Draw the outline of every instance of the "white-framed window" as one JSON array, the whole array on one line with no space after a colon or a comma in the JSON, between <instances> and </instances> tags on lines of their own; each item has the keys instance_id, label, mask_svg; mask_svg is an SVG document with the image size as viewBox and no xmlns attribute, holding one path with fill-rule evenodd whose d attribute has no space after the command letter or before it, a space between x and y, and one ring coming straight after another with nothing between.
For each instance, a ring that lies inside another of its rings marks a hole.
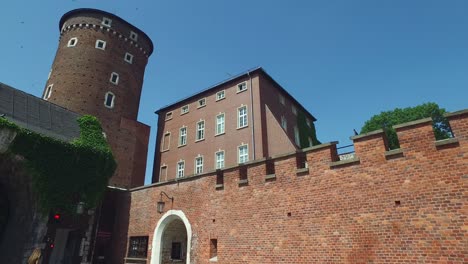
<instances>
[{"instance_id":1,"label":"white-framed window","mask_svg":"<svg viewBox=\"0 0 468 264\"><path fill-rule=\"evenodd\" d=\"M108 92L105 94L105 98L104 103L105 107L109 108L113 108L114 106L115 96L112 92Z\"/></svg>"},{"instance_id":2,"label":"white-framed window","mask_svg":"<svg viewBox=\"0 0 468 264\"><path fill-rule=\"evenodd\" d=\"M129 36L131 40L136 41L137 41L138 37L138 34L132 31L130 31L130 36Z\"/></svg>"},{"instance_id":3,"label":"white-framed window","mask_svg":"<svg viewBox=\"0 0 468 264\"><path fill-rule=\"evenodd\" d=\"M166 121L172 119L173 114L171 110L170 112L167 112L165 116L165 119Z\"/></svg>"},{"instance_id":4,"label":"white-framed window","mask_svg":"<svg viewBox=\"0 0 468 264\"><path fill-rule=\"evenodd\" d=\"M49 80L51 76L52 72L52 70L51 68L48 74L47 80Z\"/></svg>"},{"instance_id":5,"label":"white-framed window","mask_svg":"<svg viewBox=\"0 0 468 264\"><path fill-rule=\"evenodd\" d=\"M311 123L310 119L306 119L307 127L308 125L311 129Z\"/></svg>"},{"instance_id":6,"label":"white-framed window","mask_svg":"<svg viewBox=\"0 0 468 264\"><path fill-rule=\"evenodd\" d=\"M206 98L201 98L203 99L199 99L198 102L198 108L200 108L206 106Z\"/></svg>"},{"instance_id":7,"label":"white-framed window","mask_svg":"<svg viewBox=\"0 0 468 264\"><path fill-rule=\"evenodd\" d=\"M104 26L109 27L111 27L112 20L106 17L103 17L101 24Z\"/></svg>"},{"instance_id":8,"label":"white-framed window","mask_svg":"<svg viewBox=\"0 0 468 264\"><path fill-rule=\"evenodd\" d=\"M185 127L181 127L179 131L179 146L183 146L186 145L187 141L187 127L183 126Z\"/></svg>"},{"instance_id":9,"label":"white-framed window","mask_svg":"<svg viewBox=\"0 0 468 264\"><path fill-rule=\"evenodd\" d=\"M106 42L102 40L96 40L95 47L95 48L103 50L105 50L106 44Z\"/></svg>"},{"instance_id":10,"label":"white-framed window","mask_svg":"<svg viewBox=\"0 0 468 264\"><path fill-rule=\"evenodd\" d=\"M313 142L311 137L308 137L309 147L312 147L313 146Z\"/></svg>"},{"instance_id":11,"label":"white-framed window","mask_svg":"<svg viewBox=\"0 0 468 264\"><path fill-rule=\"evenodd\" d=\"M199 174L203 173L203 156L197 155L199 156L195 158L195 174Z\"/></svg>"},{"instance_id":12,"label":"white-framed window","mask_svg":"<svg viewBox=\"0 0 468 264\"><path fill-rule=\"evenodd\" d=\"M196 141L203 140L204 138L205 126L205 122L206 121L202 120L198 122L197 121L196 132Z\"/></svg>"},{"instance_id":13,"label":"white-framed window","mask_svg":"<svg viewBox=\"0 0 468 264\"><path fill-rule=\"evenodd\" d=\"M216 93L216 101L217 101L221 100L225 98L225 90L223 90Z\"/></svg>"},{"instance_id":14,"label":"white-framed window","mask_svg":"<svg viewBox=\"0 0 468 264\"><path fill-rule=\"evenodd\" d=\"M164 133L161 144L161 151L165 151L169 150L170 146L171 133L168 131L165 133Z\"/></svg>"},{"instance_id":15,"label":"white-framed window","mask_svg":"<svg viewBox=\"0 0 468 264\"><path fill-rule=\"evenodd\" d=\"M247 144L243 144L238 147L238 163L243 163L248 162L249 158L248 150L248 146Z\"/></svg>"},{"instance_id":16,"label":"white-framed window","mask_svg":"<svg viewBox=\"0 0 468 264\"><path fill-rule=\"evenodd\" d=\"M242 128L247 126L248 124L247 107L248 106L242 106L238 108L238 128Z\"/></svg>"},{"instance_id":17,"label":"white-framed window","mask_svg":"<svg viewBox=\"0 0 468 264\"><path fill-rule=\"evenodd\" d=\"M124 56L125 63L126 62L130 64L134 63L133 62L133 57L135 57L131 54L127 52Z\"/></svg>"},{"instance_id":18,"label":"white-framed window","mask_svg":"<svg viewBox=\"0 0 468 264\"><path fill-rule=\"evenodd\" d=\"M185 161L184 160L180 160L177 164L177 170L176 177L179 178L184 177L185 163Z\"/></svg>"},{"instance_id":19,"label":"white-framed window","mask_svg":"<svg viewBox=\"0 0 468 264\"><path fill-rule=\"evenodd\" d=\"M44 100L48 100L50 97L52 93L53 84L49 84L51 85L47 86L46 90L43 97Z\"/></svg>"},{"instance_id":20,"label":"white-framed window","mask_svg":"<svg viewBox=\"0 0 468 264\"><path fill-rule=\"evenodd\" d=\"M239 83L237 86L237 93L242 92L247 90L247 82L241 82L243 83Z\"/></svg>"},{"instance_id":21,"label":"white-framed window","mask_svg":"<svg viewBox=\"0 0 468 264\"><path fill-rule=\"evenodd\" d=\"M185 114L189 112L189 105L184 105L186 106L181 107L181 115Z\"/></svg>"},{"instance_id":22,"label":"white-framed window","mask_svg":"<svg viewBox=\"0 0 468 264\"><path fill-rule=\"evenodd\" d=\"M297 126L294 126L294 133L295 141L296 145L300 147L300 137L299 130Z\"/></svg>"},{"instance_id":23,"label":"white-framed window","mask_svg":"<svg viewBox=\"0 0 468 264\"><path fill-rule=\"evenodd\" d=\"M287 131L287 118L286 120L285 116L281 116L281 125L284 130Z\"/></svg>"},{"instance_id":24,"label":"white-framed window","mask_svg":"<svg viewBox=\"0 0 468 264\"><path fill-rule=\"evenodd\" d=\"M67 44L67 47L75 47L78 41L79 40L75 37L74 37L70 39Z\"/></svg>"},{"instance_id":25,"label":"white-framed window","mask_svg":"<svg viewBox=\"0 0 468 264\"><path fill-rule=\"evenodd\" d=\"M215 153L215 168L218 169L224 168L225 164L225 154L224 150L220 150Z\"/></svg>"},{"instance_id":26,"label":"white-framed window","mask_svg":"<svg viewBox=\"0 0 468 264\"><path fill-rule=\"evenodd\" d=\"M284 96L280 94L279 96L279 100L282 105L285 105L285 97Z\"/></svg>"},{"instance_id":27,"label":"white-framed window","mask_svg":"<svg viewBox=\"0 0 468 264\"><path fill-rule=\"evenodd\" d=\"M290 107L292 108L292 113L297 116L297 109L294 105Z\"/></svg>"},{"instance_id":28,"label":"white-framed window","mask_svg":"<svg viewBox=\"0 0 468 264\"><path fill-rule=\"evenodd\" d=\"M221 113L216 116L216 128L215 135L225 134L225 114L223 113Z\"/></svg>"},{"instance_id":29,"label":"white-framed window","mask_svg":"<svg viewBox=\"0 0 468 264\"><path fill-rule=\"evenodd\" d=\"M160 173L159 180L160 181L164 179L165 180L167 180L167 165L165 164L163 164L160 169Z\"/></svg>"},{"instance_id":30,"label":"white-framed window","mask_svg":"<svg viewBox=\"0 0 468 264\"><path fill-rule=\"evenodd\" d=\"M118 84L119 80L119 74L114 72L111 73L110 82L116 85Z\"/></svg>"}]
</instances>

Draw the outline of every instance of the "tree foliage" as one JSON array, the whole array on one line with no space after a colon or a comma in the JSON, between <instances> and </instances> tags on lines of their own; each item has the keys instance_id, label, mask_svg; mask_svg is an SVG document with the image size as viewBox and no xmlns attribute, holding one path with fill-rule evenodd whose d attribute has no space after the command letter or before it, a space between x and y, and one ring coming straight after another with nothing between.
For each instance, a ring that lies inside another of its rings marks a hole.
<instances>
[{"instance_id":1,"label":"tree foliage","mask_svg":"<svg viewBox=\"0 0 468 264\"><path fill-rule=\"evenodd\" d=\"M400 148L396 132L392 127L392 126L425 118L431 117L433 120L433 129L436 139L439 140L451 137L451 130L447 119L444 117L445 109L441 108L435 103L426 103L414 107L402 108L404 109L397 108L391 111L380 112L380 114L372 116L363 126L360 133L363 134L380 129L383 129L387 137L390 149L395 149Z\"/></svg>"}]
</instances>

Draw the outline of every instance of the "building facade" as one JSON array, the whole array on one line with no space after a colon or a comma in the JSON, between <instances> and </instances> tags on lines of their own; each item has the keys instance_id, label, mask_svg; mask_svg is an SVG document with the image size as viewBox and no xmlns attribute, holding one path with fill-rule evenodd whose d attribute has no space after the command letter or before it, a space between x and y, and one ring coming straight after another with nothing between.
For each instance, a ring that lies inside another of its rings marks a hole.
<instances>
[{"instance_id":1,"label":"building facade","mask_svg":"<svg viewBox=\"0 0 468 264\"><path fill-rule=\"evenodd\" d=\"M272 263L308 264L313 263L452 263L461 264L467 262L468 221L466 216L468 177L468 109L447 115L455 138L436 141L430 118L395 126L401 149L387 150L385 134L382 130L352 137L355 153L354 158L340 161L335 141L271 158L273 173L266 160L261 159L247 164L247 178L242 178L242 166L225 169L221 183L216 172L168 181L131 189L127 198L129 211L122 212L119 219L127 219L128 229L122 228L128 237L127 245L121 247L118 254L127 256L121 263L198 263L230 263ZM304 153L309 167L299 168L296 161ZM162 210L158 203L164 203Z\"/></svg>"},{"instance_id":2,"label":"building facade","mask_svg":"<svg viewBox=\"0 0 468 264\"><path fill-rule=\"evenodd\" d=\"M153 175L153 182L162 182L173 179L198 175L216 170L221 170L251 161L274 156L318 144L313 123L316 119L308 111L261 68L256 68L232 78L204 91L158 110L158 127Z\"/></svg>"},{"instance_id":3,"label":"building facade","mask_svg":"<svg viewBox=\"0 0 468 264\"><path fill-rule=\"evenodd\" d=\"M110 181L109 185L125 188L141 186L144 182L148 142L150 127L137 121L138 112L145 69L148 58L153 51L153 44L149 37L142 31L121 18L110 13L94 9L83 8L74 10L64 14L59 23L60 39L57 51L43 94L43 99L78 113L83 114L90 114L99 118L118 164L117 171Z\"/></svg>"}]
</instances>

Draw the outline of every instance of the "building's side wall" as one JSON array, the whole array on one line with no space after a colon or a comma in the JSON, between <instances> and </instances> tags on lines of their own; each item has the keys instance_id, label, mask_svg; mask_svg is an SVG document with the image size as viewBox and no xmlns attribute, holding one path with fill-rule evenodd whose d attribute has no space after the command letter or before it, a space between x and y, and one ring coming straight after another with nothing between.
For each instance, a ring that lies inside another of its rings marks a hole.
<instances>
[{"instance_id":1,"label":"building's side wall","mask_svg":"<svg viewBox=\"0 0 468 264\"><path fill-rule=\"evenodd\" d=\"M166 181L176 178L176 164L181 160L185 160L185 177L193 175L195 171L195 158L199 155L203 156L203 172L211 171L215 169L215 151L224 150L225 154L225 167L236 166L238 163L238 155L237 150L239 145L248 144L249 154L249 160L253 159L252 136L252 119L251 112L252 110L250 93L251 85L249 78L245 78L234 82L231 82L221 86L217 89L208 94L202 94L193 98L190 102L179 104L159 114L157 138L155 153L154 179L159 177L159 181ZM237 126L238 122L238 108L246 104L248 111L248 126L239 129ZM215 135L216 116L221 113L225 114L225 133L220 135ZM197 123L203 119L205 122L205 135L203 140L196 141L196 129ZM187 143L183 146L179 146L179 130L183 127L187 127ZM168 150L162 151L162 143L164 135L170 131L170 142ZM258 77L252 77L253 92L257 93L256 98L258 97ZM248 90L238 93L237 90L237 84L246 82ZM222 90L225 90L225 98L221 100L216 101L216 93ZM158 177L162 165L167 165L167 176ZM198 108L198 99L206 98L206 106ZM189 112L181 115L181 107L189 105ZM172 118L169 120L165 120L166 112L172 112Z\"/></svg>"},{"instance_id":2,"label":"building's side wall","mask_svg":"<svg viewBox=\"0 0 468 264\"><path fill-rule=\"evenodd\" d=\"M209 263L210 239L216 238L218 242L218 263L466 263L468 234L467 205L466 197L468 168L466 161L468 148L468 111L449 118L457 141L436 147L430 123L426 122L408 125L397 129L403 153L386 156L382 133L355 138L356 159L340 165L331 157L336 157L336 145L326 144L306 150L309 167L308 173L297 175L295 154L275 159L275 179L265 180L265 163L253 163L248 166L248 184L239 185L239 173L237 168L224 171L224 188L215 189L216 179L214 175L142 188L131 192L131 203L128 236L147 235L151 244L156 225L161 215L155 211L161 190L174 197L174 204L166 200L166 209L182 210L190 222L192 229L192 263ZM151 249L148 253L148 260L151 255Z\"/></svg>"},{"instance_id":3,"label":"building's side wall","mask_svg":"<svg viewBox=\"0 0 468 264\"><path fill-rule=\"evenodd\" d=\"M266 151L265 156L273 156L288 152L294 151L301 147L295 144L294 128L298 122L297 113L302 110L283 93L276 86L270 79L262 75L260 79L262 107L262 116L263 144ZM286 130L282 126L282 117L284 117L286 121ZM284 105L280 99L280 95L284 100ZM292 111L294 106L296 110L296 114Z\"/></svg>"}]
</instances>

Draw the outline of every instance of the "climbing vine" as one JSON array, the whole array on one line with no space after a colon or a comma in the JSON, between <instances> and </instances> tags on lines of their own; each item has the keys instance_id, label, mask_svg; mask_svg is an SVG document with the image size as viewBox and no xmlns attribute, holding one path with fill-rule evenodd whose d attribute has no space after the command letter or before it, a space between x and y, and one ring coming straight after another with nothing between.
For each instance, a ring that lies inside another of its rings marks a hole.
<instances>
[{"instance_id":1,"label":"climbing vine","mask_svg":"<svg viewBox=\"0 0 468 264\"><path fill-rule=\"evenodd\" d=\"M297 121L299 131L300 145L301 148L305 148L309 147L309 136L312 140L312 146L318 145L322 143L317 139L315 127L313 122L310 122L310 127L307 123L307 119L304 113L298 110Z\"/></svg>"},{"instance_id":2,"label":"climbing vine","mask_svg":"<svg viewBox=\"0 0 468 264\"><path fill-rule=\"evenodd\" d=\"M86 206L90 208L95 206L105 190L108 180L113 174L116 168L116 163L111 151L102 133L102 129L98 120L92 116L84 115L77 120L80 127L80 137L69 143L39 134L30 130L21 128L5 119L0 117L0 126L12 129L18 133L8 150L13 154L19 155L25 158L25 165L31 175L33 188L38 195L39 204L44 213L53 210L74 213L78 202L84 202Z\"/></svg>"}]
</instances>

